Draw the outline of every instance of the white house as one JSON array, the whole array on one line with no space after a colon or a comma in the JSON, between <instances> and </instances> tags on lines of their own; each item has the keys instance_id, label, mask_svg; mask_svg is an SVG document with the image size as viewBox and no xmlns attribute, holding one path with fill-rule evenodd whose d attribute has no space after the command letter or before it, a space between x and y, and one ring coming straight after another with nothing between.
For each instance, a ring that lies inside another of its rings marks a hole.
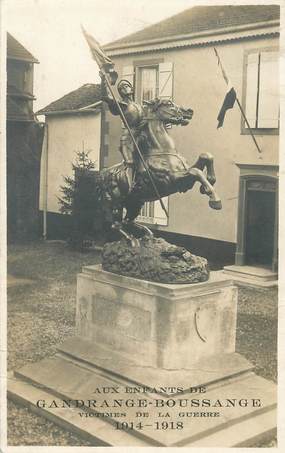
<instances>
[{"instance_id":1,"label":"white house","mask_svg":"<svg viewBox=\"0 0 285 453\"><path fill-rule=\"evenodd\" d=\"M72 165L76 157L76 152L84 150L89 152L89 158L96 163L96 170L100 169L102 165L100 161L101 131L101 89L99 84L86 84L76 90L69 93L40 110L36 115L45 115L46 130L41 163L40 209L43 213L43 220L44 236L51 238L65 237L68 218L60 214L60 207L58 198L62 196L60 188L64 183L63 176L72 176Z\"/></svg>"},{"instance_id":2,"label":"white house","mask_svg":"<svg viewBox=\"0 0 285 453\"><path fill-rule=\"evenodd\" d=\"M142 220L147 222L162 235L214 260L218 258L225 264L262 266L277 269L278 184L279 118L279 31L280 9L277 5L196 6L158 23L104 46L106 53L114 62L120 77L129 79L134 85L136 98L139 102L157 96L169 97L177 104L194 109L194 116L189 125L183 128L173 127L170 132L175 141L178 151L192 164L201 152L210 152L214 155L217 180L216 187L223 203L223 209L219 211L210 210L206 197L202 197L197 187L185 194L177 194L168 198L169 220L163 218L163 213L157 211L158 204L146 206ZM217 129L217 116L226 92L226 85L213 48L216 48L229 78L233 84L262 152L257 150L237 104L227 112L223 128ZM110 150L107 159L110 165L120 158L117 151L121 129L120 120L107 113L105 128L109 131L104 150Z\"/></svg>"}]
</instances>

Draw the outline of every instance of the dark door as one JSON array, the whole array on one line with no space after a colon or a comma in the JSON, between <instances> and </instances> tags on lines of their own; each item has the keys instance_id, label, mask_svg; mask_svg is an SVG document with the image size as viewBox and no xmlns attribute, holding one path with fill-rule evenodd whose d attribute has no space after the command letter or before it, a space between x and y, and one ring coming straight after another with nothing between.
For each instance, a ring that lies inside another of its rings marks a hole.
<instances>
[{"instance_id":1,"label":"dark door","mask_svg":"<svg viewBox=\"0 0 285 453\"><path fill-rule=\"evenodd\" d=\"M275 212L275 201L276 194L274 191L252 190L247 190L247 214L246 237L246 264L257 265L262 265L271 267L273 258L274 236Z\"/></svg>"}]
</instances>

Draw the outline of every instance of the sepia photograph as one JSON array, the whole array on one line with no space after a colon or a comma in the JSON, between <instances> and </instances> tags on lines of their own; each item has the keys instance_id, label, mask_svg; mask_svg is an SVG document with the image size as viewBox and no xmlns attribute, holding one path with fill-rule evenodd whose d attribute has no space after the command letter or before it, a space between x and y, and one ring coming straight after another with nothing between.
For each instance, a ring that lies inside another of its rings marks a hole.
<instances>
[{"instance_id":1,"label":"sepia photograph","mask_svg":"<svg viewBox=\"0 0 285 453\"><path fill-rule=\"evenodd\" d=\"M212 448L280 448L283 428L277 402L282 373L278 357L278 331L280 324L278 285L280 227L279 162L282 83L280 75L283 2L162 0L104 0L10 0L0 3L1 13L1 193L1 240L2 339L1 386L2 406L1 453L36 452L41 447L58 447L54 451L82 451L82 447L123 447Z\"/></svg>"}]
</instances>

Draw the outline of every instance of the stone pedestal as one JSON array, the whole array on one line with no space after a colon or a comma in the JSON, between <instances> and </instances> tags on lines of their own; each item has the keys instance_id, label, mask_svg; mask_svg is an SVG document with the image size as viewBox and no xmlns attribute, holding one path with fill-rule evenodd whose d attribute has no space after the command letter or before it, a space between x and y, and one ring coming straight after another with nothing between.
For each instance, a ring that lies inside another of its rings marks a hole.
<instances>
[{"instance_id":1,"label":"stone pedestal","mask_svg":"<svg viewBox=\"0 0 285 453\"><path fill-rule=\"evenodd\" d=\"M9 385L9 395L17 401L28 404L30 408L89 439L96 445L131 446L187 446L210 447L249 446L265 436L272 435L276 427L276 386L254 374L252 365L235 351L235 338L237 307L237 289L223 272L212 272L208 282L194 284L172 285L149 282L102 271L101 266L87 266L78 277L76 325L77 335L58 347L58 354L37 364L28 365L16 372ZM74 402L71 407L62 406L62 401L80 401L79 407ZM38 405L37 400L46 401L45 407Z\"/></svg>"},{"instance_id":2,"label":"stone pedestal","mask_svg":"<svg viewBox=\"0 0 285 453\"><path fill-rule=\"evenodd\" d=\"M78 275L77 300L77 314L76 323L78 336L103 347L143 366L165 369L180 369L191 368L201 360L223 353L227 354L235 352L235 335L237 304L237 289L230 280L217 273L212 273L209 282L195 284L171 285L149 282L121 276L101 270L99 266L90 266L83 269L83 273Z\"/></svg>"}]
</instances>

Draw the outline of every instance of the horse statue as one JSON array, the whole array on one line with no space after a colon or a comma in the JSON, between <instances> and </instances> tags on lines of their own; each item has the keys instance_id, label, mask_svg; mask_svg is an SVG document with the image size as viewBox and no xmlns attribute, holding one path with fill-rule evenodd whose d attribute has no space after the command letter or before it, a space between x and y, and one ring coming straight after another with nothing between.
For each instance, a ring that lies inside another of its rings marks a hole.
<instances>
[{"instance_id":1,"label":"horse statue","mask_svg":"<svg viewBox=\"0 0 285 453\"><path fill-rule=\"evenodd\" d=\"M177 152L174 141L168 132L169 125L176 125L187 126L192 117L193 111L177 105L170 100L160 99L156 99L149 101L144 101L143 110L143 119L136 135L137 142L153 180L161 197L167 196L177 192L185 192L192 189L196 182L201 183L200 192L209 197L209 204L210 208L218 210L222 208L221 200L213 188L216 181L212 155L208 153L200 154L196 162L191 167L184 157ZM135 239L133 235L129 233L129 227L132 226L151 236L152 232L145 226L139 224L135 221L141 209L145 202L154 201L159 199L146 171L139 157L135 155L135 169L133 183L130 190L126 173L126 164L122 162L109 168L104 169L100 172L98 184L98 191L101 200L111 217L112 227L133 244Z\"/></svg>"}]
</instances>

